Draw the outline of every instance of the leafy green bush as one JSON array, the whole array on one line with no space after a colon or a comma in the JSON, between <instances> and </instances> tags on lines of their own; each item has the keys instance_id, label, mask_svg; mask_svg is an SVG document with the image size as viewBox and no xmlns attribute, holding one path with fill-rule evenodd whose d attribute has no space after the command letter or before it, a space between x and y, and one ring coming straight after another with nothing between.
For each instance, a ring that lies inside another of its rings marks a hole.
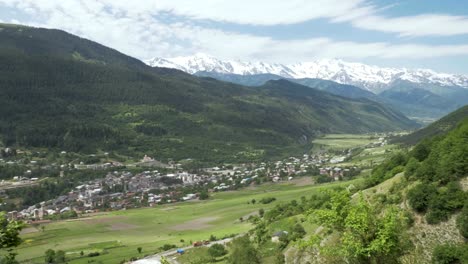
<instances>
[{"instance_id":1,"label":"leafy green bush","mask_svg":"<svg viewBox=\"0 0 468 264\"><path fill-rule=\"evenodd\" d=\"M230 247L231 249L231 254L228 259L228 264L243 264L247 263L254 264L259 264L260 262L258 251L255 248L251 243L247 235L233 240Z\"/></svg>"},{"instance_id":2,"label":"leafy green bush","mask_svg":"<svg viewBox=\"0 0 468 264\"><path fill-rule=\"evenodd\" d=\"M259 200L259 203L264 204L268 204L277 200L276 199L275 197L265 197L267 198L263 198Z\"/></svg>"},{"instance_id":3,"label":"leafy green bush","mask_svg":"<svg viewBox=\"0 0 468 264\"><path fill-rule=\"evenodd\" d=\"M436 193L432 195L429 204L429 210L426 219L429 224L436 224L442 221L447 220L452 213L459 209L463 207L464 202L466 198L466 194L462 190L457 182L452 182L446 185L448 186L438 188Z\"/></svg>"},{"instance_id":4,"label":"leafy green bush","mask_svg":"<svg viewBox=\"0 0 468 264\"><path fill-rule=\"evenodd\" d=\"M220 257L226 255L228 253L224 246L220 244L213 244L208 250L209 255L214 258Z\"/></svg>"},{"instance_id":5,"label":"leafy green bush","mask_svg":"<svg viewBox=\"0 0 468 264\"><path fill-rule=\"evenodd\" d=\"M444 245L439 245L434 249L432 259L433 264L445 264L468 263L468 245L454 245L446 244Z\"/></svg>"},{"instance_id":6,"label":"leafy green bush","mask_svg":"<svg viewBox=\"0 0 468 264\"><path fill-rule=\"evenodd\" d=\"M457 226L462 236L463 236L466 238L468 238L468 201L465 201L465 204L460 214L457 218Z\"/></svg>"},{"instance_id":7,"label":"leafy green bush","mask_svg":"<svg viewBox=\"0 0 468 264\"><path fill-rule=\"evenodd\" d=\"M170 244L164 244L163 246L159 247L160 250L165 251L178 247L176 245Z\"/></svg>"},{"instance_id":8,"label":"leafy green bush","mask_svg":"<svg viewBox=\"0 0 468 264\"><path fill-rule=\"evenodd\" d=\"M437 192L437 190L432 184L422 183L417 185L408 191L408 196L407 194L408 201L411 207L415 210L419 212L425 212L427 209L431 200L433 195Z\"/></svg>"}]
</instances>

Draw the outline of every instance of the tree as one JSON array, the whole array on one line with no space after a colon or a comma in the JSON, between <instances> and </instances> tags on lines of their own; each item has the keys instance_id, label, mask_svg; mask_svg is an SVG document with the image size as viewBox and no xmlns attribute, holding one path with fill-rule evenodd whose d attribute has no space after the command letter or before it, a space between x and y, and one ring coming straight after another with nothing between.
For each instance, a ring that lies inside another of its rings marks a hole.
<instances>
[{"instance_id":1,"label":"tree","mask_svg":"<svg viewBox=\"0 0 468 264\"><path fill-rule=\"evenodd\" d=\"M335 255L339 254L347 260L355 260L362 263L391 263L396 262L398 258L407 248L405 236L405 220L403 214L393 207L385 208L381 211L369 204L361 194L357 202L350 203L350 198L341 192L332 195L329 205L325 205L330 209L322 209L311 212L316 215L315 220L317 223L329 228L330 231L335 231L339 238L339 242L335 245L319 245L324 237L311 236L310 245L317 247L326 255Z\"/></svg>"},{"instance_id":2,"label":"tree","mask_svg":"<svg viewBox=\"0 0 468 264\"><path fill-rule=\"evenodd\" d=\"M411 207L418 212L424 212L426 211L433 196L437 193L437 189L434 185L425 183L422 183L417 185L408 191L408 201Z\"/></svg>"},{"instance_id":3,"label":"tree","mask_svg":"<svg viewBox=\"0 0 468 264\"><path fill-rule=\"evenodd\" d=\"M0 212L0 249L5 249L8 253L0 258L0 263L16 263L15 258L16 254L12 252L13 248L19 246L22 241L19 235L21 230L24 226L22 222L16 221L9 221L6 216L4 212Z\"/></svg>"},{"instance_id":4,"label":"tree","mask_svg":"<svg viewBox=\"0 0 468 264\"><path fill-rule=\"evenodd\" d=\"M433 251L432 262L435 264L445 264L468 263L468 245L457 245L445 244L443 245L439 245L435 247Z\"/></svg>"},{"instance_id":5,"label":"tree","mask_svg":"<svg viewBox=\"0 0 468 264\"><path fill-rule=\"evenodd\" d=\"M202 191L199 196L199 199L202 200L206 200L210 197L209 196L208 192L204 191Z\"/></svg>"},{"instance_id":6,"label":"tree","mask_svg":"<svg viewBox=\"0 0 468 264\"><path fill-rule=\"evenodd\" d=\"M259 210L259 216L262 218L263 217L265 212L263 208L262 208L260 209Z\"/></svg>"},{"instance_id":7,"label":"tree","mask_svg":"<svg viewBox=\"0 0 468 264\"><path fill-rule=\"evenodd\" d=\"M289 235L291 240L294 241L295 241L304 237L306 233L305 229L304 228L301 224L297 223L293 226L293 227Z\"/></svg>"},{"instance_id":8,"label":"tree","mask_svg":"<svg viewBox=\"0 0 468 264\"><path fill-rule=\"evenodd\" d=\"M45 253L45 262L46 264L50 264L55 263L55 251L51 249L48 249Z\"/></svg>"},{"instance_id":9,"label":"tree","mask_svg":"<svg viewBox=\"0 0 468 264\"><path fill-rule=\"evenodd\" d=\"M256 202L255 198L254 200L253 198L251 201L252 204L255 204Z\"/></svg>"},{"instance_id":10,"label":"tree","mask_svg":"<svg viewBox=\"0 0 468 264\"><path fill-rule=\"evenodd\" d=\"M259 264L260 262L257 251L250 242L248 236L245 236L234 239L232 242L231 249L231 254L228 259L228 264L243 264L247 263L252 264Z\"/></svg>"},{"instance_id":11,"label":"tree","mask_svg":"<svg viewBox=\"0 0 468 264\"><path fill-rule=\"evenodd\" d=\"M228 253L224 246L221 244L213 244L208 250L209 255L214 258L220 257L226 255Z\"/></svg>"},{"instance_id":12,"label":"tree","mask_svg":"<svg viewBox=\"0 0 468 264\"><path fill-rule=\"evenodd\" d=\"M410 178L417 170L419 166L419 163L417 159L413 157L411 157L405 167L405 176L406 178Z\"/></svg>"},{"instance_id":13,"label":"tree","mask_svg":"<svg viewBox=\"0 0 468 264\"><path fill-rule=\"evenodd\" d=\"M63 250L58 250L57 252L56 250L55 257L55 263L64 263L66 262L65 253Z\"/></svg>"},{"instance_id":14,"label":"tree","mask_svg":"<svg viewBox=\"0 0 468 264\"><path fill-rule=\"evenodd\" d=\"M140 255L142 251L142 247L138 247L137 250Z\"/></svg>"}]
</instances>

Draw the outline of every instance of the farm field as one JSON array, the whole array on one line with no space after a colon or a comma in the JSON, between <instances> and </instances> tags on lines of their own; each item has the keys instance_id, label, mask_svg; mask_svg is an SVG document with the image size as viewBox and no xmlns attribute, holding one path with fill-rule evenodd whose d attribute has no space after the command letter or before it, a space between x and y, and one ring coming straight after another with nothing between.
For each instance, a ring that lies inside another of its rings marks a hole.
<instances>
[{"instance_id":1,"label":"farm field","mask_svg":"<svg viewBox=\"0 0 468 264\"><path fill-rule=\"evenodd\" d=\"M321 185L309 185L285 183L279 184L267 184L256 187L249 187L243 190L217 193L208 201L201 201L171 204L157 207L103 213L70 221L60 221L44 225L44 230L41 226L27 228L22 236L25 242L19 247L17 259L24 263L44 263L43 255L47 249L64 250L70 263L87 263L91 261L97 263L120 263L123 259L128 260L133 257L141 257L159 252L158 248L166 244L174 244L179 247L189 245L190 241L205 240L214 235L219 238L227 235L241 233L250 229L251 225L245 221L240 222L240 217L247 218L250 214L255 213L261 208L267 209L279 202L298 199L302 196L309 196L326 188L330 188L358 183L360 179L346 182L338 182ZM274 197L278 200L269 204L246 204L253 199L259 200L265 197ZM99 251L99 256L88 258L87 254ZM138 254L137 247L142 247L142 252ZM83 257L79 256L83 250Z\"/></svg>"},{"instance_id":2,"label":"farm field","mask_svg":"<svg viewBox=\"0 0 468 264\"><path fill-rule=\"evenodd\" d=\"M382 162L389 154L399 149L399 146L394 144L388 144L381 146L365 146L378 140L374 135L356 134L328 134L315 140L313 141L315 150L323 150L340 151L353 148L359 150L359 152L355 153L350 160L339 164L342 166L358 166L371 167Z\"/></svg>"},{"instance_id":3,"label":"farm field","mask_svg":"<svg viewBox=\"0 0 468 264\"><path fill-rule=\"evenodd\" d=\"M371 135L359 134L328 134L321 137L313 140L312 142L316 147L321 148L333 150L342 150L357 147L363 146L372 142L377 141L375 137Z\"/></svg>"}]
</instances>

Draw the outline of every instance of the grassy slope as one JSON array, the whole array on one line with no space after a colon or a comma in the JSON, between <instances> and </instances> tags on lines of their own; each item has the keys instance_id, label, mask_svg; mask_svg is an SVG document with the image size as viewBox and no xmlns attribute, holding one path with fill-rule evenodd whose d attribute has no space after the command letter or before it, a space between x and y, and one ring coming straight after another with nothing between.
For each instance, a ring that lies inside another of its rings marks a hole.
<instances>
[{"instance_id":1,"label":"grassy slope","mask_svg":"<svg viewBox=\"0 0 468 264\"><path fill-rule=\"evenodd\" d=\"M166 243L181 245L180 239L184 239L186 244L192 241L208 239L211 234L221 237L228 234L245 232L252 227L247 223L240 223L238 219L262 208L266 209L273 206L278 202L298 199L302 196L308 196L325 188L355 184L361 180L321 185L297 186L289 184L269 184L234 192L216 193L211 201L199 202L191 202L168 205L155 208L138 209L125 211L113 212L95 216L86 221L58 222L46 225L45 231L26 234L22 236L26 241L18 250L20 260L34 259L33 263L42 263L42 254L49 248L63 249L69 252L75 252L75 257L82 250L89 252L100 250L104 247L117 247L108 250L109 254L94 258L105 263L116 263L123 259L156 252L158 247ZM218 217L208 222L206 226L198 230L175 230L170 228L195 220L210 217ZM278 201L267 205L259 204L246 204L252 199L258 200L264 197L276 197ZM90 258L83 258L69 263L86 263ZM139 255L136 249L140 245L144 251Z\"/></svg>"}]
</instances>

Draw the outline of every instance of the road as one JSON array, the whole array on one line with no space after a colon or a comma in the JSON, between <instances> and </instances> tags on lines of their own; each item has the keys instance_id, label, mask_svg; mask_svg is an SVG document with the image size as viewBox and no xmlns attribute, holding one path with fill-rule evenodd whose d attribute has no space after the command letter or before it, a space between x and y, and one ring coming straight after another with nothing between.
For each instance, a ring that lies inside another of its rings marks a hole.
<instances>
[{"instance_id":1,"label":"road","mask_svg":"<svg viewBox=\"0 0 468 264\"><path fill-rule=\"evenodd\" d=\"M138 260L134 262L131 263L136 264L161 264L161 257L165 257L171 264L180 264L175 258L171 258L170 256L178 254L177 251L179 249L184 249L182 250L186 251L189 249L194 248L194 246L186 246L188 247L179 248L167 251L162 252L155 255L149 256L143 259ZM210 242L209 244L200 246L201 247L210 247L211 245L218 244L222 244L224 245L228 243L234 239L235 237L233 238L228 238L221 240Z\"/></svg>"}]
</instances>

